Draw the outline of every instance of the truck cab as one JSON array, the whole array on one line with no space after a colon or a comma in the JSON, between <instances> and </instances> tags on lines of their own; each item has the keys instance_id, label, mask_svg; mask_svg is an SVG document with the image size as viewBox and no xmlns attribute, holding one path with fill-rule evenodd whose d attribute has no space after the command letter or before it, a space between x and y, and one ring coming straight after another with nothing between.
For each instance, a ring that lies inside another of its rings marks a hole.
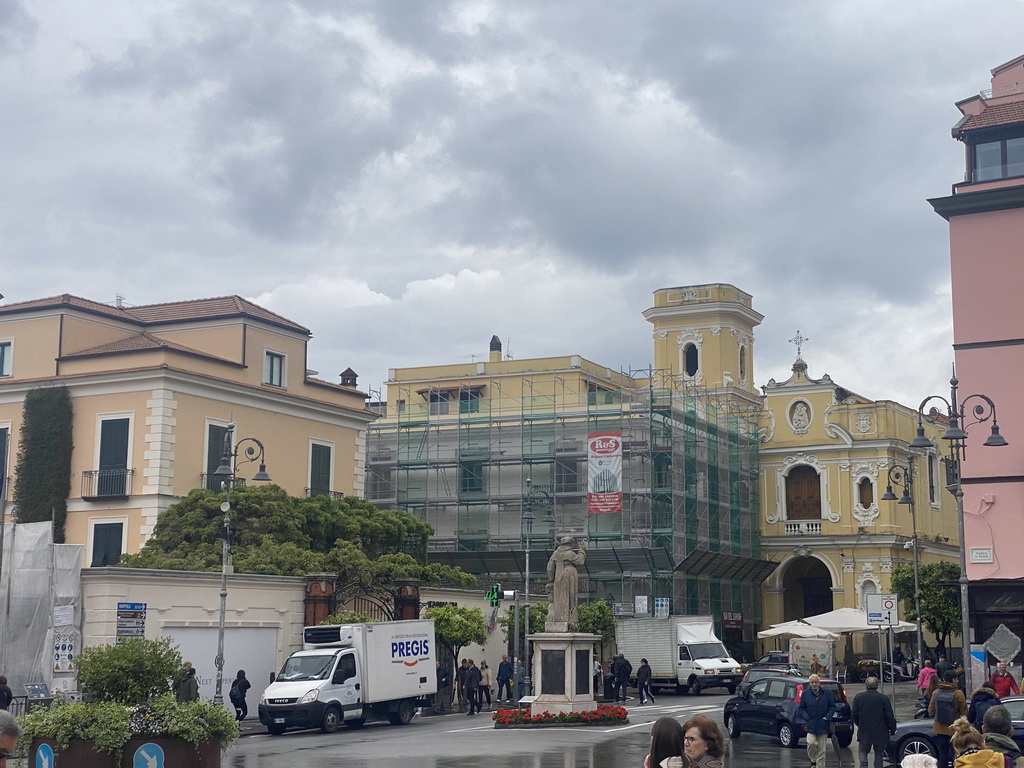
<instances>
[{"instance_id":1,"label":"truck cab","mask_svg":"<svg viewBox=\"0 0 1024 768\"><path fill-rule=\"evenodd\" d=\"M282 733L289 727L319 727L326 733L334 732L342 721L351 726L363 725L361 695L362 682L359 663L354 650L301 650L286 660L276 680L264 692L259 705L260 720L272 734Z\"/></svg>"},{"instance_id":2,"label":"truck cab","mask_svg":"<svg viewBox=\"0 0 1024 768\"><path fill-rule=\"evenodd\" d=\"M731 658L723 643L717 639L701 642L681 642L678 647L677 675L678 685L686 687L691 694L698 694L703 688L724 687L730 694L734 694L742 678L742 671L736 661Z\"/></svg>"}]
</instances>

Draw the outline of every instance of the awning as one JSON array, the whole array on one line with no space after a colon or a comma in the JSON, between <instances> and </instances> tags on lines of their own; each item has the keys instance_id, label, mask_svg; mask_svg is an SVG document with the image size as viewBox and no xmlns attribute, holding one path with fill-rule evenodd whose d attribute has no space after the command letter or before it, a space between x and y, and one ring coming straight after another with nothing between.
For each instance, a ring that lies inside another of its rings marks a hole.
<instances>
[{"instance_id":1,"label":"awning","mask_svg":"<svg viewBox=\"0 0 1024 768\"><path fill-rule=\"evenodd\" d=\"M667 548L629 547L603 547L586 550L586 564L580 569L588 573L619 573L629 571L671 571L676 568L671 553ZM506 574L517 573L525 575L525 549L491 551L430 551L427 556L430 562L456 567L476 575ZM553 549L531 550L531 576L542 574Z\"/></svg>"},{"instance_id":2,"label":"awning","mask_svg":"<svg viewBox=\"0 0 1024 768\"><path fill-rule=\"evenodd\" d=\"M705 575L712 578L720 578L759 582L763 581L778 567L779 563L766 560L701 549L692 550L674 569L692 575Z\"/></svg>"}]
</instances>

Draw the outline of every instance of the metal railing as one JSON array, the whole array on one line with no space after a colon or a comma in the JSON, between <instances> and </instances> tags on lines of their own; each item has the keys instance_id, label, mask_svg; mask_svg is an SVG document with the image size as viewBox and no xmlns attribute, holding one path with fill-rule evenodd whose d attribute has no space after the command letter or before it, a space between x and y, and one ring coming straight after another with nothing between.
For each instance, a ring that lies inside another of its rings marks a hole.
<instances>
[{"instance_id":1,"label":"metal railing","mask_svg":"<svg viewBox=\"0 0 1024 768\"><path fill-rule=\"evenodd\" d=\"M91 499L121 497L127 497L132 495L132 480L134 473L134 469L115 469L113 470L90 470L82 473L82 486L81 495L83 499Z\"/></svg>"},{"instance_id":2,"label":"metal railing","mask_svg":"<svg viewBox=\"0 0 1024 768\"><path fill-rule=\"evenodd\" d=\"M305 496L309 498L319 496L327 496L332 499L341 499L345 498L345 493L327 489L309 488L304 488Z\"/></svg>"},{"instance_id":3,"label":"metal railing","mask_svg":"<svg viewBox=\"0 0 1024 768\"><path fill-rule=\"evenodd\" d=\"M223 475L218 475L214 473L200 473L200 486L219 494L223 490L222 483L230 482L232 487L245 486L246 482L245 478L236 476L229 478Z\"/></svg>"}]
</instances>

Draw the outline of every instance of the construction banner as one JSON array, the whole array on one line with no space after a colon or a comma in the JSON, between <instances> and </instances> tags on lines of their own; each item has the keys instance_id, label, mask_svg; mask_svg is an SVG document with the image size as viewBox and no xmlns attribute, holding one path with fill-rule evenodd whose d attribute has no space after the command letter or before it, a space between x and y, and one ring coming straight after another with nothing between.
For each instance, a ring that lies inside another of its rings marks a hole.
<instances>
[{"instance_id":1,"label":"construction banner","mask_svg":"<svg viewBox=\"0 0 1024 768\"><path fill-rule=\"evenodd\" d=\"M589 514L618 513L622 511L622 493L621 489L622 467L622 431L614 432L597 432L588 434L588 510Z\"/></svg>"}]
</instances>

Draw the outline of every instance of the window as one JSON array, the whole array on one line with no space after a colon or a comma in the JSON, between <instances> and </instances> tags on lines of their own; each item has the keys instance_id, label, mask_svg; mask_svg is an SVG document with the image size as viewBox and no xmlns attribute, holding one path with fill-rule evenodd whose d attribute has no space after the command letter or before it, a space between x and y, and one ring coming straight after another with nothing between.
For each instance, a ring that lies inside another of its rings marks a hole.
<instances>
[{"instance_id":1,"label":"window","mask_svg":"<svg viewBox=\"0 0 1024 768\"><path fill-rule=\"evenodd\" d=\"M739 373L741 381L745 381L747 377L746 364L746 346L741 346L739 350Z\"/></svg>"},{"instance_id":2,"label":"window","mask_svg":"<svg viewBox=\"0 0 1024 768\"><path fill-rule=\"evenodd\" d=\"M787 699L787 682L783 680L768 680L767 694L767 698L772 699Z\"/></svg>"},{"instance_id":3,"label":"window","mask_svg":"<svg viewBox=\"0 0 1024 768\"><path fill-rule=\"evenodd\" d=\"M559 458L555 460L554 468L555 478L555 489L556 493L572 493L581 491L578 460L574 459L569 459Z\"/></svg>"},{"instance_id":4,"label":"window","mask_svg":"<svg viewBox=\"0 0 1024 768\"><path fill-rule=\"evenodd\" d=\"M94 524L92 528L92 555L90 567L101 567L117 565L121 557L124 527L124 522L103 522Z\"/></svg>"},{"instance_id":5,"label":"window","mask_svg":"<svg viewBox=\"0 0 1024 768\"><path fill-rule=\"evenodd\" d=\"M480 405L480 390L473 390L471 391L460 391L459 396L459 409L460 413L478 413Z\"/></svg>"},{"instance_id":6,"label":"window","mask_svg":"<svg viewBox=\"0 0 1024 768\"><path fill-rule=\"evenodd\" d=\"M972 158L973 167L972 180L978 182L1015 177L1024 175L1024 137L1018 137L974 144Z\"/></svg>"},{"instance_id":7,"label":"window","mask_svg":"<svg viewBox=\"0 0 1024 768\"><path fill-rule=\"evenodd\" d=\"M6 426L0 428L0 484L4 485L0 491L0 498L6 498L9 496L7 484L7 471L8 449L10 438L10 428ZM2 524L3 520L0 520L0 524Z\"/></svg>"},{"instance_id":8,"label":"window","mask_svg":"<svg viewBox=\"0 0 1024 768\"><path fill-rule=\"evenodd\" d=\"M873 485L871 479L867 477L863 477L857 482L858 500L862 509L868 509L874 504L873 489Z\"/></svg>"},{"instance_id":9,"label":"window","mask_svg":"<svg viewBox=\"0 0 1024 768\"><path fill-rule=\"evenodd\" d=\"M219 494L221 490L221 483L225 478L214 474L219 467L225 451L225 440L227 433L227 425L208 423L207 428L207 450L205 488Z\"/></svg>"},{"instance_id":10,"label":"window","mask_svg":"<svg viewBox=\"0 0 1024 768\"><path fill-rule=\"evenodd\" d=\"M95 496L126 496L127 486L130 418L105 418L100 421L99 462Z\"/></svg>"},{"instance_id":11,"label":"window","mask_svg":"<svg viewBox=\"0 0 1024 768\"><path fill-rule=\"evenodd\" d=\"M694 377L697 373L699 369L699 351L695 344L690 343L685 346L684 351L684 370L687 376Z\"/></svg>"},{"instance_id":12,"label":"window","mask_svg":"<svg viewBox=\"0 0 1024 768\"><path fill-rule=\"evenodd\" d=\"M429 415L447 415L449 412L449 396L447 392L431 392L428 394L429 410Z\"/></svg>"},{"instance_id":13,"label":"window","mask_svg":"<svg viewBox=\"0 0 1024 768\"><path fill-rule=\"evenodd\" d=\"M937 468L938 458L934 453L927 456L928 482L929 503L933 505L938 505L938 489L937 485L938 473L938 466Z\"/></svg>"},{"instance_id":14,"label":"window","mask_svg":"<svg viewBox=\"0 0 1024 768\"><path fill-rule=\"evenodd\" d=\"M459 488L461 494L479 494L485 492L485 463L481 461L460 461L459 466Z\"/></svg>"},{"instance_id":15,"label":"window","mask_svg":"<svg viewBox=\"0 0 1024 768\"><path fill-rule=\"evenodd\" d=\"M818 474L812 467L804 465L793 468L786 478L786 520L816 520L821 519L821 486Z\"/></svg>"},{"instance_id":16,"label":"window","mask_svg":"<svg viewBox=\"0 0 1024 768\"><path fill-rule=\"evenodd\" d=\"M332 447L326 444L318 443L311 443L309 491L309 496L330 495L332 483L332 473L331 469L332 459Z\"/></svg>"},{"instance_id":17,"label":"window","mask_svg":"<svg viewBox=\"0 0 1024 768\"><path fill-rule=\"evenodd\" d=\"M392 478L392 472L391 468L383 467L372 467L367 469L366 476L367 498L371 500L380 499L389 499L395 497L395 490Z\"/></svg>"},{"instance_id":18,"label":"window","mask_svg":"<svg viewBox=\"0 0 1024 768\"><path fill-rule=\"evenodd\" d=\"M4 341L0 343L0 377L10 377L12 374L13 350L13 341Z\"/></svg>"},{"instance_id":19,"label":"window","mask_svg":"<svg viewBox=\"0 0 1024 768\"><path fill-rule=\"evenodd\" d=\"M403 398L396 401L397 413L401 413L405 412L406 408L406 402Z\"/></svg>"},{"instance_id":20,"label":"window","mask_svg":"<svg viewBox=\"0 0 1024 768\"><path fill-rule=\"evenodd\" d=\"M285 355L268 351L265 353L264 368L264 384L277 387L283 387L285 379L284 373L285 361Z\"/></svg>"}]
</instances>

